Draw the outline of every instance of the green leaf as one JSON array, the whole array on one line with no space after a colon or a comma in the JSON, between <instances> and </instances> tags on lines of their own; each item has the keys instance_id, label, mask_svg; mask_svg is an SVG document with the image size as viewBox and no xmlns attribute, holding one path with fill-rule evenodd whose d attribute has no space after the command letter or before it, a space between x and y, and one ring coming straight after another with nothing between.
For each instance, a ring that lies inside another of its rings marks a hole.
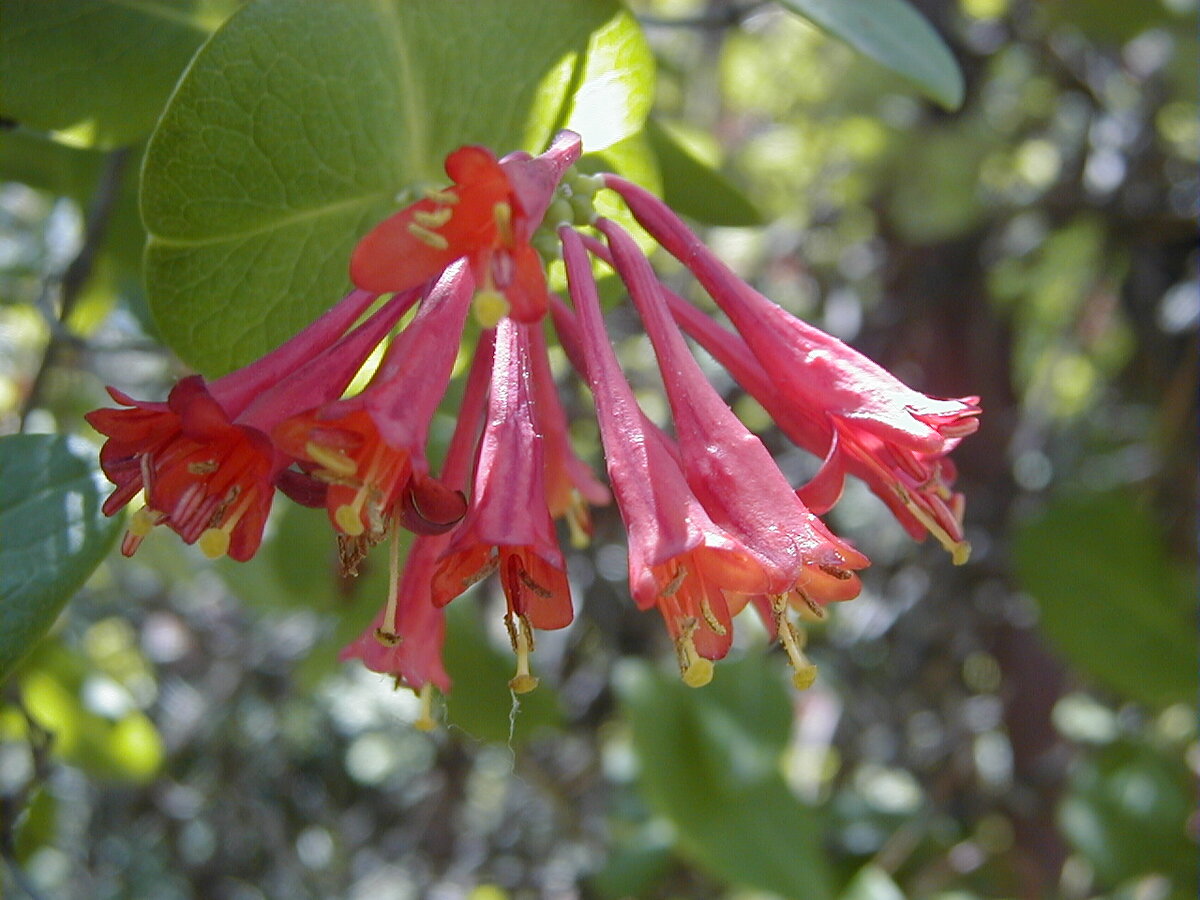
<instances>
[{"instance_id":1,"label":"green leaf","mask_svg":"<svg viewBox=\"0 0 1200 900\"><path fill-rule=\"evenodd\" d=\"M962 73L948 47L931 25L905 0L782 0L784 5L870 58L899 75L947 109L957 109L962 103L964 92Z\"/></svg>"},{"instance_id":2,"label":"green leaf","mask_svg":"<svg viewBox=\"0 0 1200 900\"><path fill-rule=\"evenodd\" d=\"M147 283L152 307L167 342L189 363L207 373L227 371L274 347L332 304L348 287L346 272L350 250L361 235L397 207L396 194L422 184L445 184L441 160L463 143L484 143L502 154L514 149L541 150L560 121L580 126L585 144L610 142L640 127L650 95L654 71L639 31L615 0L501 0L448 4L438 0L337 4L320 0L261 0L236 13L199 52L164 113L150 144L143 173L143 215L148 228ZM574 110L572 98L593 95L622 108L614 117Z\"/></svg>"},{"instance_id":3,"label":"green leaf","mask_svg":"<svg viewBox=\"0 0 1200 900\"><path fill-rule=\"evenodd\" d=\"M779 762L791 728L791 704L780 671L760 656L718 665L713 684L694 690L641 664L631 663L620 672L617 685L639 757L642 786L651 805L675 826L681 851L702 867L728 882L808 900L822 900L831 896L831 875L822 853L820 821L815 810L799 802L782 779Z\"/></svg>"},{"instance_id":4,"label":"green leaf","mask_svg":"<svg viewBox=\"0 0 1200 900\"><path fill-rule=\"evenodd\" d=\"M1110 887L1139 874L1154 872L1171 877L1176 891L1171 896L1195 896L1197 881L1197 857L1194 845L1188 836L1188 820L1194 808L1190 774L1185 762L1139 740L1120 741L1080 760L1072 771L1068 794L1058 812L1059 823L1068 841L1090 862L1102 884Z\"/></svg>"},{"instance_id":5,"label":"green leaf","mask_svg":"<svg viewBox=\"0 0 1200 900\"><path fill-rule=\"evenodd\" d=\"M186 63L230 9L231 2L184 2L168 0L2 0L0 7L4 28L0 32L0 83L4 83L0 115L33 129L58 133L60 139L78 146L111 147L135 142L149 133Z\"/></svg>"},{"instance_id":6,"label":"green leaf","mask_svg":"<svg viewBox=\"0 0 1200 900\"><path fill-rule=\"evenodd\" d=\"M705 224L729 227L744 227L762 224L762 215L747 196L719 171L696 157L667 127L653 119L648 119L645 126L645 132L657 157L663 184L663 198L676 211Z\"/></svg>"},{"instance_id":7,"label":"green leaf","mask_svg":"<svg viewBox=\"0 0 1200 900\"><path fill-rule=\"evenodd\" d=\"M0 581L0 682L50 628L66 602L105 556L118 530L118 523L104 517L99 508L109 487L98 467L96 449L79 438L50 435L13 435L0 439Z\"/></svg>"},{"instance_id":8,"label":"green leaf","mask_svg":"<svg viewBox=\"0 0 1200 900\"><path fill-rule=\"evenodd\" d=\"M1039 601L1042 631L1073 666L1112 690L1155 706L1194 699L1197 687L1194 624L1195 587L1168 558L1161 533L1149 515L1125 492L1059 499L1040 518L1024 524L1016 532L1014 551L1018 574L1024 588Z\"/></svg>"}]
</instances>

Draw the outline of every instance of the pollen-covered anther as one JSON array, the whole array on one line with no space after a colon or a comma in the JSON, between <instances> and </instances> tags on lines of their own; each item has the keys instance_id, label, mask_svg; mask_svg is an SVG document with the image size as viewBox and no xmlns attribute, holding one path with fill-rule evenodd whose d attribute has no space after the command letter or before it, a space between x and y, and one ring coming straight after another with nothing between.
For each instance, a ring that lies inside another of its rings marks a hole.
<instances>
[{"instance_id":1,"label":"pollen-covered anther","mask_svg":"<svg viewBox=\"0 0 1200 900\"><path fill-rule=\"evenodd\" d=\"M342 451L337 449L331 448L313 441L308 441L305 445L305 452L309 458L316 462L333 475L339 477L346 477L354 475L357 471L357 463Z\"/></svg>"},{"instance_id":2,"label":"pollen-covered anther","mask_svg":"<svg viewBox=\"0 0 1200 900\"><path fill-rule=\"evenodd\" d=\"M219 464L213 460L198 461L187 463L187 471L191 474L200 476L210 474L219 468Z\"/></svg>"},{"instance_id":3,"label":"pollen-covered anther","mask_svg":"<svg viewBox=\"0 0 1200 900\"><path fill-rule=\"evenodd\" d=\"M659 597L668 598L674 596L682 586L688 574L686 566L680 565L678 570L667 584L662 587L659 592Z\"/></svg>"},{"instance_id":4,"label":"pollen-covered anther","mask_svg":"<svg viewBox=\"0 0 1200 900\"><path fill-rule=\"evenodd\" d=\"M425 683L417 693L420 703L418 716L412 724L419 730L428 732L434 730L437 724L433 716L433 684Z\"/></svg>"},{"instance_id":5,"label":"pollen-covered anther","mask_svg":"<svg viewBox=\"0 0 1200 900\"><path fill-rule=\"evenodd\" d=\"M423 192L425 198L435 203L447 205L454 205L458 203L460 199L458 195L452 191L435 189L428 189Z\"/></svg>"},{"instance_id":6,"label":"pollen-covered anther","mask_svg":"<svg viewBox=\"0 0 1200 900\"><path fill-rule=\"evenodd\" d=\"M398 634L380 627L375 630L374 635L379 642L385 646L390 647L398 646L402 642L402 637Z\"/></svg>"},{"instance_id":7,"label":"pollen-covered anther","mask_svg":"<svg viewBox=\"0 0 1200 900\"><path fill-rule=\"evenodd\" d=\"M431 248L438 250L445 250L449 248L449 243L446 237L421 225L414 221L407 224L407 231L414 237Z\"/></svg>"},{"instance_id":8,"label":"pollen-covered anther","mask_svg":"<svg viewBox=\"0 0 1200 900\"><path fill-rule=\"evenodd\" d=\"M230 535L229 530L222 528L208 528L202 533L197 541L197 545L203 554L210 559L217 559L226 554L230 544Z\"/></svg>"},{"instance_id":9,"label":"pollen-covered anther","mask_svg":"<svg viewBox=\"0 0 1200 900\"><path fill-rule=\"evenodd\" d=\"M476 292L472 305L472 311L475 318L481 327L488 329L495 328L499 323L510 311L510 303L504 295L493 289L484 289Z\"/></svg>"},{"instance_id":10,"label":"pollen-covered anther","mask_svg":"<svg viewBox=\"0 0 1200 900\"><path fill-rule=\"evenodd\" d=\"M163 513L143 507L131 516L121 543L121 554L127 557L133 556L143 540L157 524L166 517Z\"/></svg>"},{"instance_id":11,"label":"pollen-covered anther","mask_svg":"<svg viewBox=\"0 0 1200 900\"><path fill-rule=\"evenodd\" d=\"M493 220L503 244L508 245L513 245L512 216L512 208L509 203L501 201L493 205Z\"/></svg>"},{"instance_id":12,"label":"pollen-covered anther","mask_svg":"<svg viewBox=\"0 0 1200 900\"><path fill-rule=\"evenodd\" d=\"M817 676L817 666L808 659L803 652L807 637L806 632L792 624L787 617L788 606L785 595L778 595L772 599L772 607L775 614L777 635L787 654L793 669L793 685L800 690L804 690L812 686Z\"/></svg>"},{"instance_id":13,"label":"pollen-covered anther","mask_svg":"<svg viewBox=\"0 0 1200 900\"><path fill-rule=\"evenodd\" d=\"M515 675L509 682L510 689L517 694L529 693L539 685L539 679L531 674L529 664L529 657L534 648L534 638L528 621L524 615L506 618L506 624L517 660L517 667Z\"/></svg>"},{"instance_id":14,"label":"pollen-covered anther","mask_svg":"<svg viewBox=\"0 0 1200 900\"><path fill-rule=\"evenodd\" d=\"M713 632L720 636L724 636L728 633L726 627L722 624L715 614L707 597L701 599L701 613L706 623Z\"/></svg>"},{"instance_id":15,"label":"pollen-covered anther","mask_svg":"<svg viewBox=\"0 0 1200 900\"><path fill-rule=\"evenodd\" d=\"M702 687L712 680L714 668L712 661L700 656L695 646L694 633L698 626L695 619L686 619L681 624L681 633L676 642L676 652L683 682L690 687Z\"/></svg>"},{"instance_id":16,"label":"pollen-covered anther","mask_svg":"<svg viewBox=\"0 0 1200 900\"><path fill-rule=\"evenodd\" d=\"M365 499L365 492L360 490L352 504L344 504L337 507L334 516L335 523L340 530L346 534L355 537L363 534L364 528L361 518L362 505Z\"/></svg>"},{"instance_id":17,"label":"pollen-covered anther","mask_svg":"<svg viewBox=\"0 0 1200 900\"><path fill-rule=\"evenodd\" d=\"M449 206L444 206L438 209L430 211L419 210L413 213L413 220L420 226L433 230L441 227L448 223L453 215L453 211Z\"/></svg>"}]
</instances>

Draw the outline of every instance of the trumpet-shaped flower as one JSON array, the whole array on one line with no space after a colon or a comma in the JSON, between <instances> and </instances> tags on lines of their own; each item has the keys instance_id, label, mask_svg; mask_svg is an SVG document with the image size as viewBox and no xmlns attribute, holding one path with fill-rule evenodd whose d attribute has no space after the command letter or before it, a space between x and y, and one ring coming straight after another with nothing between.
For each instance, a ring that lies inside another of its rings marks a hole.
<instances>
[{"instance_id":1,"label":"trumpet-shaped flower","mask_svg":"<svg viewBox=\"0 0 1200 900\"><path fill-rule=\"evenodd\" d=\"M669 251L688 267L730 319L779 395L777 407L790 409L789 415L828 425L815 426L834 430L825 445L825 465L810 494L826 501L838 495L847 457L873 472L870 481L889 484L892 506L899 505L944 544L957 562L965 562L970 550L961 533L961 499L949 491L954 470L940 460L978 427L979 398L936 399L909 388L877 364L835 338L794 317L740 280L666 205L641 188L617 176L606 176L605 184L618 192L642 225Z\"/></svg>"},{"instance_id":2,"label":"trumpet-shaped flower","mask_svg":"<svg viewBox=\"0 0 1200 900\"><path fill-rule=\"evenodd\" d=\"M529 242L552 199L554 190L565 171L580 155L579 137L565 131L545 153L536 158L517 153L499 162L489 149L477 146L462 147L447 156L445 169L453 184L445 189L429 191L425 197L376 226L357 246L351 260L351 278L357 286L380 292L405 290L437 276L457 259L468 258L480 295L476 310L486 325L494 325L505 314L525 323L537 321L546 313L547 291L542 261Z\"/></svg>"},{"instance_id":3,"label":"trumpet-shaped flower","mask_svg":"<svg viewBox=\"0 0 1200 900\"><path fill-rule=\"evenodd\" d=\"M546 630L566 627L574 617L563 559L547 504L543 439L538 431L530 373L530 327L505 319L497 328L487 421L480 443L470 506L442 558L433 582L434 601L443 605L492 572L498 570L508 609L506 620L518 660L518 671L510 685L519 693L537 685L527 666L533 646L532 627Z\"/></svg>"},{"instance_id":4,"label":"trumpet-shaped flower","mask_svg":"<svg viewBox=\"0 0 1200 900\"><path fill-rule=\"evenodd\" d=\"M697 686L711 679L711 660L725 656L732 638L732 623L725 593L754 594L767 590L771 579L765 567L738 541L713 523L689 487L674 455L640 410L606 337L590 265L579 236L565 227L561 232L571 295L579 317L581 348L595 402L609 476L627 532L629 576L633 598L642 609L658 606L674 639L684 680Z\"/></svg>"},{"instance_id":5,"label":"trumpet-shaped flower","mask_svg":"<svg viewBox=\"0 0 1200 900\"><path fill-rule=\"evenodd\" d=\"M383 338L413 298L399 295L362 325L342 338L342 333L376 298L356 290L306 329L257 362L208 384L199 376L186 377L173 388L166 403L139 402L110 387L110 395L127 409L97 409L86 416L89 423L108 438L101 450L101 466L116 488L102 507L111 516L142 490L147 505L135 515L122 543L122 553L131 556L154 525L166 524L188 543L198 543L207 556L217 557L226 553L238 560L250 559L259 545L277 481L292 460L269 440L275 424L310 404L339 395L377 343Z\"/></svg>"},{"instance_id":6,"label":"trumpet-shaped flower","mask_svg":"<svg viewBox=\"0 0 1200 900\"><path fill-rule=\"evenodd\" d=\"M433 532L448 528L460 519L466 507L460 495L428 477L425 446L431 419L448 385L472 292L471 276L463 264L454 264L436 283L413 320L394 340L370 383L359 395L327 404L285 421L274 429L275 440L290 454L313 467L313 475L328 484L326 507L331 521L340 534L374 543L381 539L394 516L415 530Z\"/></svg>"},{"instance_id":7,"label":"trumpet-shaped flower","mask_svg":"<svg viewBox=\"0 0 1200 900\"><path fill-rule=\"evenodd\" d=\"M854 570L866 567L868 559L831 533L800 501L758 438L751 434L715 392L690 353L661 296L655 276L631 237L612 221L600 220L596 225L609 241L614 265L634 300L656 353L676 427L682 464L688 483L714 521L738 538L765 562L772 577L766 593L777 594L799 591L819 603L852 598L860 589Z\"/></svg>"}]
</instances>

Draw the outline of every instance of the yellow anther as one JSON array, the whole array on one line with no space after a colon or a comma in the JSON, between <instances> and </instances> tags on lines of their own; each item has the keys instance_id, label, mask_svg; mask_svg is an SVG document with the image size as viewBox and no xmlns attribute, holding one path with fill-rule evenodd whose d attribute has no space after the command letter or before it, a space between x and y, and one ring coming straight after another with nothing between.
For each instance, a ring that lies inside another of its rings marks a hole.
<instances>
[{"instance_id":1,"label":"yellow anther","mask_svg":"<svg viewBox=\"0 0 1200 900\"><path fill-rule=\"evenodd\" d=\"M439 228L449 222L453 215L453 211L449 206L444 206L436 210L430 211L420 210L414 211L413 218L417 224L426 228L433 229Z\"/></svg>"},{"instance_id":2,"label":"yellow anther","mask_svg":"<svg viewBox=\"0 0 1200 900\"><path fill-rule=\"evenodd\" d=\"M727 630L723 624L719 621L711 607L708 598L704 597L701 601L701 612L710 629L716 634L723 637L727 634Z\"/></svg>"},{"instance_id":3,"label":"yellow anther","mask_svg":"<svg viewBox=\"0 0 1200 900\"><path fill-rule=\"evenodd\" d=\"M362 534L364 530L359 511L356 505L343 504L336 509L334 518L336 526L344 533L351 536L357 536Z\"/></svg>"},{"instance_id":4,"label":"yellow anther","mask_svg":"<svg viewBox=\"0 0 1200 900\"><path fill-rule=\"evenodd\" d=\"M133 514L128 523L127 531L138 539L147 536L162 516L144 507Z\"/></svg>"},{"instance_id":5,"label":"yellow anther","mask_svg":"<svg viewBox=\"0 0 1200 900\"><path fill-rule=\"evenodd\" d=\"M460 198L456 194L448 190L428 189L424 191L424 196L428 199L436 203L450 205L458 204Z\"/></svg>"},{"instance_id":6,"label":"yellow anther","mask_svg":"<svg viewBox=\"0 0 1200 900\"><path fill-rule=\"evenodd\" d=\"M781 595L773 604L776 615L777 634L788 656L793 669L793 683L797 689L804 690L810 687L815 681L817 674L817 667L802 652L807 637L806 632L796 628L787 618L786 611L788 606Z\"/></svg>"},{"instance_id":7,"label":"yellow anther","mask_svg":"<svg viewBox=\"0 0 1200 900\"><path fill-rule=\"evenodd\" d=\"M480 326L486 329L494 328L510 312L510 305L507 299L499 292L491 289L485 289L477 292L473 301L473 314Z\"/></svg>"},{"instance_id":8,"label":"yellow anther","mask_svg":"<svg viewBox=\"0 0 1200 900\"><path fill-rule=\"evenodd\" d=\"M206 475L216 471L219 467L218 462L211 460L192 462L187 464L187 469L190 474L197 475Z\"/></svg>"},{"instance_id":9,"label":"yellow anther","mask_svg":"<svg viewBox=\"0 0 1200 900\"><path fill-rule=\"evenodd\" d=\"M672 596L679 591L688 574L688 570L686 566L680 565L679 569L672 578L659 592L660 597L667 598Z\"/></svg>"},{"instance_id":10,"label":"yellow anther","mask_svg":"<svg viewBox=\"0 0 1200 900\"><path fill-rule=\"evenodd\" d=\"M407 227L408 232L423 243L437 250L444 250L448 248L449 244L447 239L442 235L428 229L414 222L410 222Z\"/></svg>"},{"instance_id":11,"label":"yellow anther","mask_svg":"<svg viewBox=\"0 0 1200 900\"><path fill-rule=\"evenodd\" d=\"M413 724L419 730L428 732L434 730L437 724L432 714L433 688L432 684L426 682L417 694L420 700L420 712Z\"/></svg>"},{"instance_id":12,"label":"yellow anther","mask_svg":"<svg viewBox=\"0 0 1200 900\"><path fill-rule=\"evenodd\" d=\"M683 632L676 642L676 649L683 682L690 687L698 688L707 684L713 679L714 667L712 661L700 656L696 649L693 635L698 623L691 619L685 626Z\"/></svg>"},{"instance_id":13,"label":"yellow anther","mask_svg":"<svg viewBox=\"0 0 1200 900\"><path fill-rule=\"evenodd\" d=\"M307 456L322 466L332 474L343 477L354 475L357 470L357 463L342 451L324 446L313 441L308 441L305 445L305 452Z\"/></svg>"},{"instance_id":14,"label":"yellow anther","mask_svg":"<svg viewBox=\"0 0 1200 900\"><path fill-rule=\"evenodd\" d=\"M503 243L510 246L513 242L512 221L512 209L509 203L501 201L496 203L493 207L493 219Z\"/></svg>"},{"instance_id":15,"label":"yellow anther","mask_svg":"<svg viewBox=\"0 0 1200 900\"><path fill-rule=\"evenodd\" d=\"M197 545L205 556L210 559L216 559L226 554L230 544L230 536L227 530L219 528L210 528L205 530L197 541Z\"/></svg>"},{"instance_id":16,"label":"yellow anther","mask_svg":"<svg viewBox=\"0 0 1200 900\"><path fill-rule=\"evenodd\" d=\"M522 694L530 692L538 686L540 680L531 674L529 664L529 659L533 646L533 639L531 629L527 620L524 616L517 616L516 628L509 622L509 629L517 659L517 669L515 675L509 682L510 689L517 694Z\"/></svg>"},{"instance_id":17,"label":"yellow anther","mask_svg":"<svg viewBox=\"0 0 1200 900\"><path fill-rule=\"evenodd\" d=\"M960 541L953 545L951 552L953 565L962 565L969 561L972 549L970 542Z\"/></svg>"}]
</instances>

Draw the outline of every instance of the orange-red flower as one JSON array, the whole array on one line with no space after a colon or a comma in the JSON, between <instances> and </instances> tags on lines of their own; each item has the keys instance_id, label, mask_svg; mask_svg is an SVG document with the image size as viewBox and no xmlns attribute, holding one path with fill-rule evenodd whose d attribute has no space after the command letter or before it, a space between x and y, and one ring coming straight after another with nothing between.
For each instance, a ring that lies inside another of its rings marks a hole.
<instances>
[{"instance_id":1,"label":"orange-red flower","mask_svg":"<svg viewBox=\"0 0 1200 900\"><path fill-rule=\"evenodd\" d=\"M488 324L495 324L505 313L524 323L538 321L547 308L547 291L542 261L528 241L540 223L562 174L580 155L579 137L565 131L547 152L536 158L518 153L499 162L488 148L467 145L454 151L446 158L445 169L453 185L428 192L425 197L380 223L360 241L351 258L351 278L357 286L378 292L403 291L436 277L457 259L468 258L478 290L489 304Z\"/></svg>"}]
</instances>

